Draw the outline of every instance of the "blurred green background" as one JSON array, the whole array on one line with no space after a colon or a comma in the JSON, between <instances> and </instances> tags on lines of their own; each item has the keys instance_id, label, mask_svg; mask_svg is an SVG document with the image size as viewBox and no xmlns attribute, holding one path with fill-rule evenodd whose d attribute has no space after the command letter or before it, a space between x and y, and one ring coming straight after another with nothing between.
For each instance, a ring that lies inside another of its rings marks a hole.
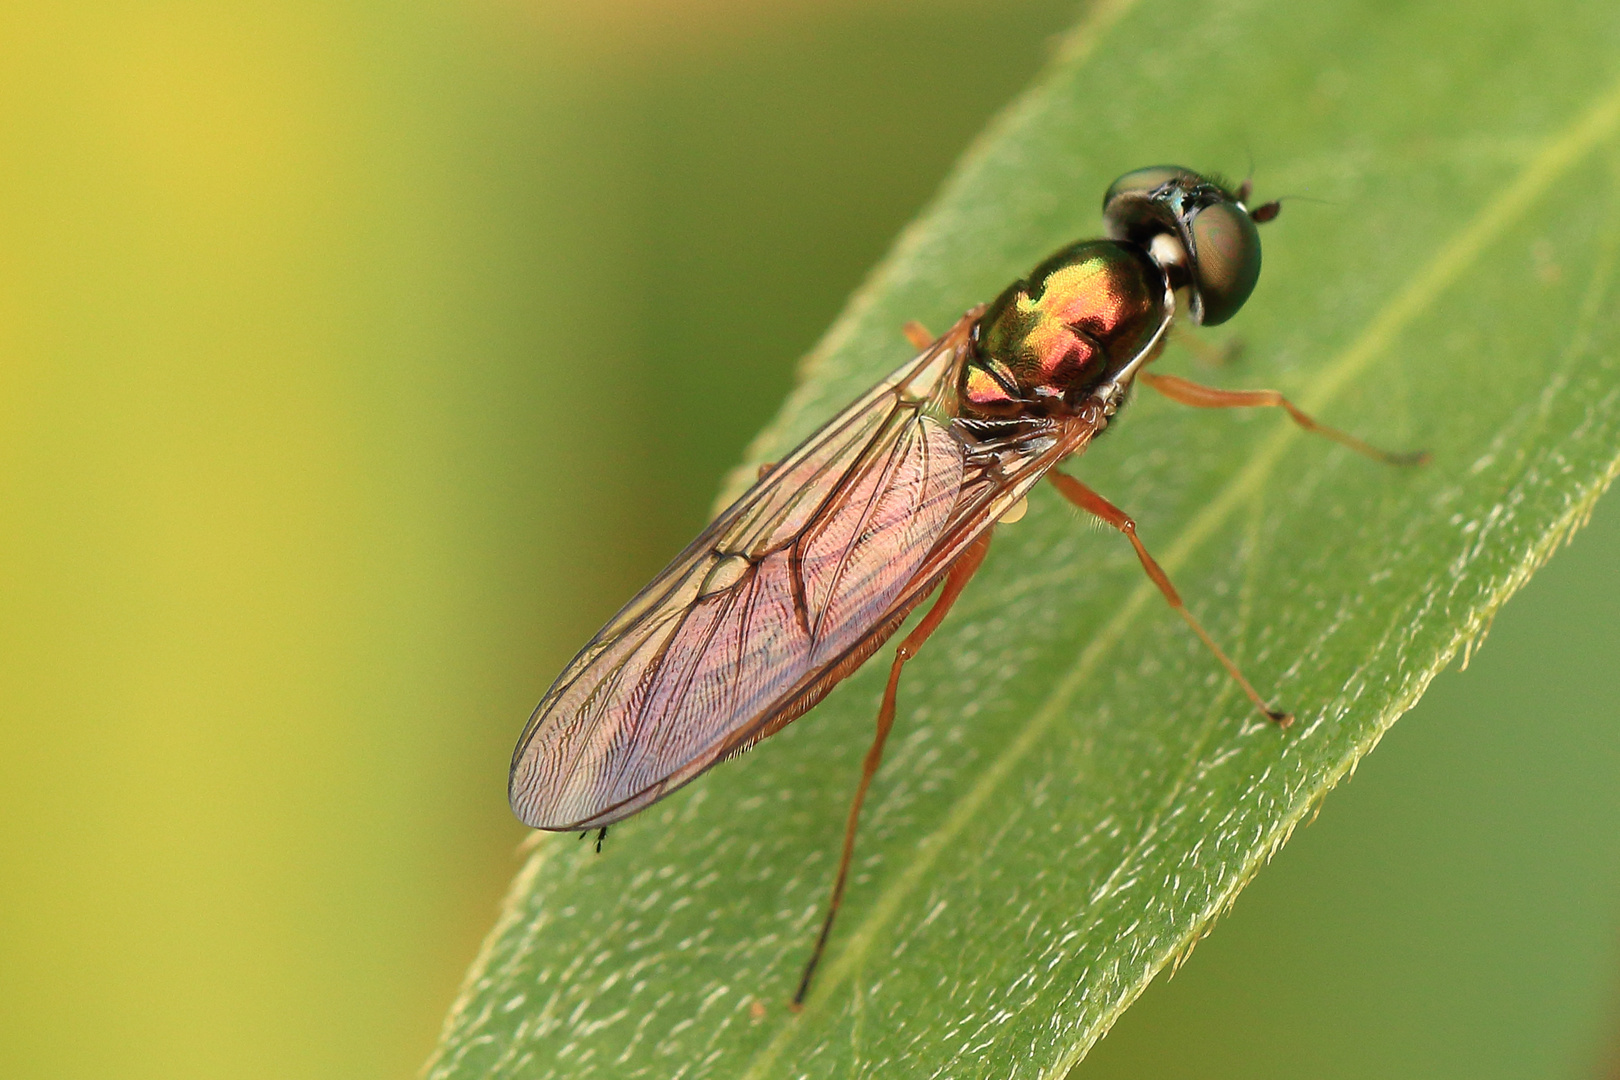
<instances>
[{"instance_id":1,"label":"blurred green background","mask_svg":"<svg viewBox=\"0 0 1620 1080\"><path fill-rule=\"evenodd\" d=\"M720 478L787 391L795 364L984 122L1028 81L1077 10L1073 0L622 0L601 5L478 0L459 4L29 4L0 7L0 1037L0 1075L11 1077L402 1077L414 1072L497 904L523 833L505 809L505 760L531 705L576 647L701 525ZM1620 518L1605 504L1594 525L1508 608L1467 676L1447 676L1262 877L1176 979L1155 986L1076 1076L1599 1076L1620 1036ZM1228 161L1187 163L1242 172L1246 147Z\"/></svg>"}]
</instances>

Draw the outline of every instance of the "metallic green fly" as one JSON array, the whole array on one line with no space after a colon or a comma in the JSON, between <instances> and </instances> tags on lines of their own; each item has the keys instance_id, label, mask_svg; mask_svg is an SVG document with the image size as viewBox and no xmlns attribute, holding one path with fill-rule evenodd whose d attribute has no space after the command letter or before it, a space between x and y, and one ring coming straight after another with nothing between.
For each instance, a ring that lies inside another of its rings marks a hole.
<instances>
[{"instance_id":1,"label":"metallic green fly","mask_svg":"<svg viewBox=\"0 0 1620 1080\"><path fill-rule=\"evenodd\" d=\"M897 649L852 805L825 920L793 1001L802 1004L844 894L861 808L894 720L901 671L941 622L985 557L995 525L1021 516L1026 494L1045 476L1072 503L1125 534L1153 582L1261 713L1284 728L1293 718L1269 705L1187 610L1122 509L1055 466L1086 449L1140 381L1181 403L1199 407L1280 406L1300 425L1391 463L1415 463L1422 455L1388 455L1311 419L1274 390L1224 391L1144 370L1163 351L1178 309L1199 326L1225 322L1243 307L1262 267L1258 226L1278 215L1277 202L1249 209L1247 182L1235 189L1180 167L1160 166L1129 172L1109 188L1102 203L1108 237L1065 246L987 305L974 308L937 340L914 324L907 331L920 353L773 466L604 627L556 679L525 727L511 764L509 795L516 816L535 829L604 831L792 722L871 656L931 594L939 597Z\"/></svg>"}]
</instances>

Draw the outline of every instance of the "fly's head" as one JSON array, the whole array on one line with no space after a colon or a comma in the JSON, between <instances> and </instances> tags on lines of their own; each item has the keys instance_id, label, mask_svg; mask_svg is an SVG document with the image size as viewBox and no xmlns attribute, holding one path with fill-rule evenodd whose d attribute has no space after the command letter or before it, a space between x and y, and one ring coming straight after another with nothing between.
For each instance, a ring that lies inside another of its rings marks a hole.
<instances>
[{"instance_id":1,"label":"fly's head","mask_svg":"<svg viewBox=\"0 0 1620 1080\"><path fill-rule=\"evenodd\" d=\"M1280 206L1274 202L1251 210L1244 204L1249 192L1247 181L1234 191L1187 169L1174 166L1158 166L1129 172L1115 181L1104 196L1103 210L1109 236L1145 249L1163 269L1173 289L1187 288L1190 318L1197 324L1215 325L1231 318L1251 295L1261 270L1261 246L1257 225L1275 217Z\"/></svg>"}]
</instances>

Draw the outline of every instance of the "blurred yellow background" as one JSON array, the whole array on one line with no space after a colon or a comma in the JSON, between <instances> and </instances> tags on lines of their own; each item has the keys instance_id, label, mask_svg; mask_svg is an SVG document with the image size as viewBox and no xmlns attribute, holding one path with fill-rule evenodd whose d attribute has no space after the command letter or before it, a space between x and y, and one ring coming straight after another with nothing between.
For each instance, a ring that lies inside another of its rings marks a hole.
<instances>
[{"instance_id":1,"label":"blurred yellow background","mask_svg":"<svg viewBox=\"0 0 1620 1080\"><path fill-rule=\"evenodd\" d=\"M720 479L790 386L793 366L987 118L1033 77L1075 0L621 0L603 5L477 0L460 3L6 5L0 14L0 1077L400 1078L416 1071L513 869L521 832L505 805L506 758L529 710L566 658L700 526ZM1446 680L1265 876L1174 984L1154 988L1080 1075L1487 1075L1591 1075L1620 1011L1620 866L1614 718L1620 520L1610 511L1508 611L1470 676Z\"/></svg>"},{"instance_id":2,"label":"blurred yellow background","mask_svg":"<svg viewBox=\"0 0 1620 1080\"><path fill-rule=\"evenodd\" d=\"M505 807L505 762L528 711L565 659L700 523L721 476L788 389L793 365L987 117L1035 74L1051 36L1072 20L1071 1L889 3L630 0L601 5L475 0L464 4L7 4L0 12L0 1076L13 1077L400 1077L418 1068L513 869L521 831Z\"/></svg>"}]
</instances>

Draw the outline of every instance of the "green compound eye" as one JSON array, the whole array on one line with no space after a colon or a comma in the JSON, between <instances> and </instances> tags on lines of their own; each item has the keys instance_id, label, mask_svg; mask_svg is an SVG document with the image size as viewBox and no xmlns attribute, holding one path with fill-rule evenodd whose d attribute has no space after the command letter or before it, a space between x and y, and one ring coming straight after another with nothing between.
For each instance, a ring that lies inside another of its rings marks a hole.
<instances>
[{"instance_id":1,"label":"green compound eye","mask_svg":"<svg viewBox=\"0 0 1620 1080\"><path fill-rule=\"evenodd\" d=\"M1261 270L1261 247L1257 228L1249 214L1236 203L1218 201L1194 212L1187 224L1192 244L1190 271L1202 306L1200 322L1204 325L1214 325L1225 321L1238 311L1253 291Z\"/></svg>"}]
</instances>

